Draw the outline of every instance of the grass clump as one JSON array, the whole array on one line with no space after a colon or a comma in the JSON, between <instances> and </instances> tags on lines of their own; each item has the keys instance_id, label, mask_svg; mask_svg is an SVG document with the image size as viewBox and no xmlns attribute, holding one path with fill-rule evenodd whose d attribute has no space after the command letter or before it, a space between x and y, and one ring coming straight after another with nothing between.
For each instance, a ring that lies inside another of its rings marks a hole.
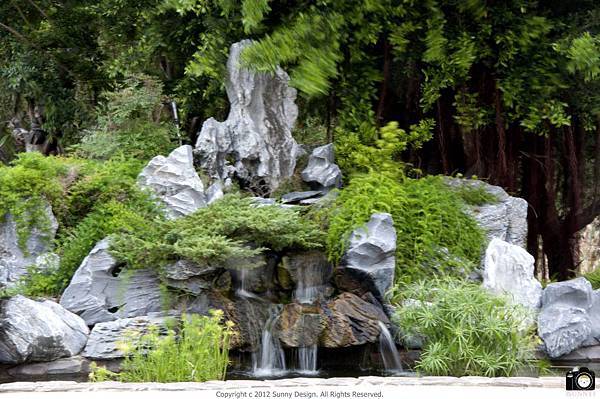
<instances>
[{"instance_id":1,"label":"grass clump","mask_svg":"<svg viewBox=\"0 0 600 399\"><path fill-rule=\"evenodd\" d=\"M415 368L423 374L461 376L467 375L498 376L510 376L526 367L533 366L535 344L534 331L525 327L528 315L524 308L509 304L505 298L492 295L477 284L455 279L442 279L438 280L424 280L398 289L399 294L393 300L399 306L393 319L406 336L417 336L424 337L424 348Z\"/></svg>"},{"instance_id":2,"label":"grass clump","mask_svg":"<svg viewBox=\"0 0 600 399\"><path fill-rule=\"evenodd\" d=\"M583 275L591 284L593 289L595 290L600 288L600 269L596 269Z\"/></svg>"},{"instance_id":3,"label":"grass clump","mask_svg":"<svg viewBox=\"0 0 600 399\"><path fill-rule=\"evenodd\" d=\"M222 311L214 311L211 316L187 315L182 316L181 328L177 330L171 326L164 334L158 326L151 326L146 334L133 331L129 331L124 341L120 343L120 348L126 356L121 365L122 372L117 373L111 372L103 368L93 367L89 378L94 382L113 380L125 382L202 382L210 380L223 380L229 363L228 354L233 322L222 323Z\"/></svg>"},{"instance_id":4,"label":"grass clump","mask_svg":"<svg viewBox=\"0 0 600 399\"><path fill-rule=\"evenodd\" d=\"M157 222L153 227L145 230L114 235L112 242L112 251L115 256L132 267L159 267L178 259L186 259L200 263L211 262L226 263L230 267L248 267L257 266L256 256L268 249L278 251L286 249L310 249L323 247L324 236L316 224L304 218L296 211L275 206L259 206L250 198L244 198L235 194L229 194L222 199L185 217L174 220Z\"/></svg>"},{"instance_id":5,"label":"grass clump","mask_svg":"<svg viewBox=\"0 0 600 399\"><path fill-rule=\"evenodd\" d=\"M330 259L337 264L347 247L349 236L354 229L365 224L373 213L386 212L392 215L397 234L396 267L396 280L411 281L437 274L465 274L478 263L484 242L484 234L475 221L463 211L466 205L463 200L446 185L441 177L430 176L420 179L410 179L383 173L372 173L356 175L345 189L341 191L330 214L327 248Z\"/></svg>"}]
</instances>

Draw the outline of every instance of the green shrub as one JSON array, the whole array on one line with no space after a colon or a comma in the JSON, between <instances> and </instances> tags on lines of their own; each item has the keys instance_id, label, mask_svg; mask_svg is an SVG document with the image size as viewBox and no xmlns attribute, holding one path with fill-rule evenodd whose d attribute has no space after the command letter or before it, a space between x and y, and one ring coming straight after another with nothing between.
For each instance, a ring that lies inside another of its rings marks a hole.
<instances>
[{"instance_id":1,"label":"green shrub","mask_svg":"<svg viewBox=\"0 0 600 399\"><path fill-rule=\"evenodd\" d=\"M420 179L403 178L399 181L396 176L384 173L371 173L362 175L356 175L338 197L330 214L327 248L330 259L337 265L347 246L350 233L356 228L365 224L373 213L386 212L392 215L397 234L396 267L396 280L410 281L437 274L465 274L478 263L484 242L484 234L473 219L464 213L465 203L447 187L442 178L432 176Z\"/></svg>"},{"instance_id":2,"label":"green shrub","mask_svg":"<svg viewBox=\"0 0 600 399\"><path fill-rule=\"evenodd\" d=\"M74 155L85 158L103 160L119 157L133 158L146 161L157 155L165 155L171 152L177 145L176 127L170 123L163 123L136 119L110 129L97 129L88 131L79 144L70 148Z\"/></svg>"},{"instance_id":3,"label":"green shrub","mask_svg":"<svg viewBox=\"0 0 600 399\"><path fill-rule=\"evenodd\" d=\"M113 159L103 162L87 161L81 169L78 178L69 187L66 200L66 211L58 217L63 229L70 229L85 218L96 206L107 203L113 200L124 202L135 203L139 206L146 207L148 203L146 194L139 189L136 183L137 176L145 165L142 161L131 159Z\"/></svg>"},{"instance_id":4,"label":"green shrub","mask_svg":"<svg viewBox=\"0 0 600 399\"><path fill-rule=\"evenodd\" d=\"M250 267L256 264L255 256L261 253L267 248L279 251L288 248L306 249L322 247L324 239L323 234L313 222L302 218L297 211L274 206L257 206L253 199L231 194L220 200L185 217L170 221L158 222L153 228L143 231L126 234L119 234L114 237L111 245L113 254L133 267L155 267L167 264L179 258L183 258L202 263L207 261L226 262L232 267Z\"/></svg>"},{"instance_id":5,"label":"green shrub","mask_svg":"<svg viewBox=\"0 0 600 399\"><path fill-rule=\"evenodd\" d=\"M17 224L18 243L22 250L26 252L26 242L32 228L37 228L42 231L50 229L50 221L44 211L44 204L49 203L53 205L58 204L63 200L64 188L61 179L65 177L69 170L67 159L56 157L45 157L38 153L23 153L8 166L0 166L0 221L2 221L9 212Z\"/></svg>"},{"instance_id":6,"label":"green shrub","mask_svg":"<svg viewBox=\"0 0 600 399\"><path fill-rule=\"evenodd\" d=\"M399 306L393 319L402 331L405 337L424 336L424 348L415 369L428 375L445 375L460 376L467 375L500 376L511 376L525 367L533 366L534 352L536 341L532 329L527 327L529 316L524 308L508 304L505 298L495 296L483 289L480 285L459 280L448 279L434 280L430 279L397 288L398 295L392 300Z\"/></svg>"},{"instance_id":7,"label":"green shrub","mask_svg":"<svg viewBox=\"0 0 600 399\"><path fill-rule=\"evenodd\" d=\"M366 132L356 133L347 133L341 132L337 136L335 148L336 152L336 161L343 171L345 176L351 176L356 173L378 172L402 176L405 165L399 160L400 154L409 148L418 149L422 144L430 139L434 124L433 120L425 119L417 125L413 125L408 132L399 128L397 122L391 122L377 130L373 128L366 128Z\"/></svg>"},{"instance_id":8,"label":"green shrub","mask_svg":"<svg viewBox=\"0 0 600 399\"><path fill-rule=\"evenodd\" d=\"M139 74L126 77L122 83L115 86L113 90L102 93L102 103L97 109L97 122L95 127L87 131L78 144L69 148L77 156L90 159L105 160L120 156L128 158L134 158L146 161L159 154L168 154L177 144L177 131L172 122L161 123L161 114L163 99L163 87L161 82L154 77Z\"/></svg>"},{"instance_id":9,"label":"green shrub","mask_svg":"<svg viewBox=\"0 0 600 399\"><path fill-rule=\"evenodd\" d=\"M102 368L93 367L89 378L95 382L110 380L116 380L124 382L201 382L211 380L224 380L228 364L229 341L233 333L231 322L221 323L222 311L215 311L211 316L187 315L182 316L182 325L179 333L173 328L169 328L166 334L162 334L157 326L149 327L149 331L143 335L130 331L125 341L121 343L120 348L125 354L125 358L121 365L122 372L114 373Z\"/></svg>"}]
</instances>

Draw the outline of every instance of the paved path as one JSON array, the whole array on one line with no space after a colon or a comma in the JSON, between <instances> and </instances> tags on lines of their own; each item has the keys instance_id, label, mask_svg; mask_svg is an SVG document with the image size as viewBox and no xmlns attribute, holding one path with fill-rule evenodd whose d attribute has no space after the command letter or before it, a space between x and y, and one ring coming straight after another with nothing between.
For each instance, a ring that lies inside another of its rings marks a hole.
<instances>
[{"instance_id":1,"label":"paved path","mask_svg":"<svg viewBox=\"0 0 600 399\"><path fill-rule=\"evenodd\" d=\"M0 399L19 398L61 399L78 398L91 399L148 398L175 399L181 398L258 399L337 399L412 398L423 399L427 398L460 399L474 398L481 399L492 399L496 398L509 399L525 398L530 399L545 399L575 397L595 397L595 392L577 393L564 391L564 377L521 378L445 377L361 377L357 378L299 378L261 381L245 380L211 381L203 383L119 383L115 382L95 383L80 383L63 381L34 383L30 382L9 383L0 385Z\"/></svg>"}]
</instances>

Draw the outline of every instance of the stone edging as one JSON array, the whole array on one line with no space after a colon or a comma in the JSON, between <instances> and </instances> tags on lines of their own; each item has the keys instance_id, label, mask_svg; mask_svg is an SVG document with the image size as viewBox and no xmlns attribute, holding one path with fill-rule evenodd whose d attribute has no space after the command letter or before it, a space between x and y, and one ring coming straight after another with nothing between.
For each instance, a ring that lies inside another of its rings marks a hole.
<instances>
[{"instance_id":1,"label":"stone edging","mask_svg":"<svg viewBox=\"0 0 600 399\"><path fill-rule=\"evenodd\" d=\"M321 386L338 387L403 386L427 385L440 386L489 387L516 387L555 388L564 389L564 377L542 377L538 378L520 377L501 377L495 378L475 377L388 377L367 376L355 378L297 378L274 380L242 380L210 381L202 383L185 382L181 383L123 383L119 382L79 383L71 381L33 382L19 382L0 384L0 393L31 392L71 392L94 391L190 391L243 389L258 388L288 388Z\"/></svg>"}]
</instances>

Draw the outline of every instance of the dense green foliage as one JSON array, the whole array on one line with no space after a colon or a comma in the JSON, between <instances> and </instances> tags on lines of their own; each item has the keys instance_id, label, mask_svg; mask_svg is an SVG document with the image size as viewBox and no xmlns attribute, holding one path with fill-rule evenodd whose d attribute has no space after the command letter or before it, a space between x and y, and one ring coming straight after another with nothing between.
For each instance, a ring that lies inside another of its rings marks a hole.
<instances>
[{"instance_id":1,"label":"dense green foliage","mask_svg":"<svg viewBox=\"0 0 600 399\"><path fill-rule=\"evenodd\" d=\"M373 212L386 212L392 215L397 233L396 268L396 280L413 280L438 274L456 274L463 275L471 270L479 261L484 240L483 233L474 220L464 213L466 204L448 188L441 177L428 177L420 179L397 178L388 174L372 172L368 174L355 176L350 183L339 195L330 216L327 242L330 260L338 263L347 245L349 236L353 229L362 225L368 221Z\"/></svg>"},{"instance_id":2,"label":"dense green foliage","mask_svg":"<svg viewBox=\"0 0 600 399\"><path fill-rule=\"evenodd\" d=\"M125 340L118 346L126 354L119 373L110 372L105 368L93 367L90 376L90 381L97 382L111 380L126 382L199 382L224 379L228 364L229 342L232 335L232 322L222 323L222 312L216 311L211 316L189 315L182 315L181 327L177 329L170 327L165 333L157 326L150 326L147 332L132 331L126 332Z\"/></svg>"},{"instance_id":3,"label":"dense green foliage","mask_svg":"<svg viewBox=\"0 0 600 399\"><path fill-rule=\"evenodd\" d=\"M47 158L38 153L21 154L13 163L11 167L0 165L0 220L4 220L7 215L11 215L17 226L18 242L23 251L27 252L26 243L32 228L37 228L42 231L48 231L50 227L50 221L46 213L46 207L50 204L59 203L64 193L64 188L60 181L67 175L68 168L63 161L57 158Z\"/></svg>"},{"instance_id":4,"label":"dense green foliage","mask_svg":"<svg viewBox=\"0 0 600 399\"><path fill-rule=\"evenodd\" d=\"M600 132L600 8L595 0L556 1L516 0L501 2L435 0L417 1L327 0L295 0L277 3L263 0L137 0L127 1L41 0L21 2L11 0L0 3L0 121L11 122L0 125L0 160L7 161L23 146L12 139L11 124L40 133L45 153L60 153L71 147L88 158L107 159L120 153L145 160L152 155L150 148L169 149L176 135L166 101L177 100L183 129L181 141L193 142L201 122L211 116L223 119L228 109L224 88L225 64L230 44L248 37L254 42L243 54L244 65L258 71L273 71L279 63L290 73L292 84L301 91L298 137L311 143L336 142L344 172L366 171L373 161L380 164L378 139L394 147L393 159L401 157L426 173L477 175L526 198L536 211L530 218L529 252L536 254L541 244L553 272L565 279L577 262L571 243L575 233L599 215ZM392 121L412 139L408 148L386 139L384 127Z\"/></svg>"},{"instance_id":5,"label":"dense green foliage","mask_svg":"<svg viewBox=\"0 0 600 399\"><path fill-rule=\"evenodd\" d=\"M431 375L443 375L462 376L467 375L500 376L510 376L526 367L532 366L535 343L533 331L526 329L528 313L522 308L508 304L507 299L492 295L479 285L459 280L443 279L423 281L398 288L394 301L400 305L397 309L394 320L407 337L424 337L423 351L416 367L418 371Z\"/></svg>"},{"instance_id":6,"label":"dense green foliage","mask_svg":"<svg viewBox=\"0 0 600 399\"><path fill-rule=\"evenodd\" d=\"M45 211L45 204L51 205L59 223L55 252L60 255L60 267L50 273L33 270L19 286L23 293L34 296L58 294L66 287L74 272L96 243L111 234L123 231L138 231L147 229L154 218L161 218L161 213L154 201L136 186L136 177L144 164L135 160L112 160L104 162L89 161L73 158L45 157L38 153L27 153L22 155L10 166L0 166L0 208L3 214L10 213L16 222L20 247L26 252L26 242L33 227L41 230L48 229L50 221Z\"/></svg>"},{"instance_id":7,"label":"dense green foliage","mask_svg":"<svg viewBox=\"0 0 600 399\"><path fill-rule=\"evenodd\" d=\"M97 122L95 126L84 134L79 143L71 147L75 155L93 159L109 159L115 157L123 157L144 160L148 160L158 154L167 154L175 147L176 129L172 123L160 122L163 96L163 85L156 80L146 75L128 77L122 83L103 93L102 101L97 110Z\"/></svg>"},{"instance_id":8,"label":"dense green foliage","mask_svg":"<svg viewBox=\"0 0 600 399\"><path fill-rule=\"evenodd\" d=\"M259 206L250 198L244 198L235 194L230 194L206 207L201 209L190 215L175 220L159 221L150 228L143 230L114 235L111 246L113 254L132 267L159 267L181 258L204 264L208 262L226 263L231 268L252 267L262 265L256 256L268 249L279 251L286 249L308 249L321 247L324 240L323 234L315 224L301 217L297 211L274 206Z\"/></svg>"}]
</instances>

